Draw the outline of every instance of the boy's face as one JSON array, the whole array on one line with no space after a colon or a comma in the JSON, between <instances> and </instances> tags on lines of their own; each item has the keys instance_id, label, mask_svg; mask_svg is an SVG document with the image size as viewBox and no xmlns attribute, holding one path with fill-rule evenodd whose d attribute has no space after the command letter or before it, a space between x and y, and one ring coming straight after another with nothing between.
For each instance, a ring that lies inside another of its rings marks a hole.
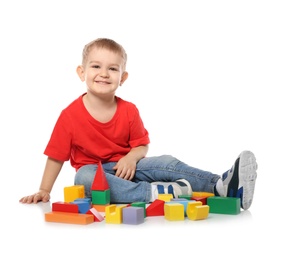
<instances>
[{"instance_id":1,"label":"boy's face","mask_svg":"<svg viewBox=\"0 0 285 260\"><path fill-rule=\"evenodd\" d=\"M122 57L118 54L109 50L95 47L90 52L88 56L87 61L85 66L79 66L77 69L77 73L81 80L86 82L88 92L89 91L96 95L114 95L117 88L127 79L128 73L123 71L123 61Z\"/></svg>"}]
</instances>

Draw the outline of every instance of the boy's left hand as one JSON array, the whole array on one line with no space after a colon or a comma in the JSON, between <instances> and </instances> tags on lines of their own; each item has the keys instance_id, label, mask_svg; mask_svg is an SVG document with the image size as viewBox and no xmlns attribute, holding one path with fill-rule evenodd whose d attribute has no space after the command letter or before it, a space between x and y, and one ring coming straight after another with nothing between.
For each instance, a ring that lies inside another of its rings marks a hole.
<instances>
[{"instance_id":1,"label":"boy's left hand","mask_svg":"<svg viewBox=\"0 0 285 260\"><path fill-rule=\"evenodd\" d=\"M126 156L122 158L121 158L113 168L116 172L115 176L122 178L126 180L132 180L135 175L136 167L136 161L131 159Z\"/></svg>"}]
</instances>

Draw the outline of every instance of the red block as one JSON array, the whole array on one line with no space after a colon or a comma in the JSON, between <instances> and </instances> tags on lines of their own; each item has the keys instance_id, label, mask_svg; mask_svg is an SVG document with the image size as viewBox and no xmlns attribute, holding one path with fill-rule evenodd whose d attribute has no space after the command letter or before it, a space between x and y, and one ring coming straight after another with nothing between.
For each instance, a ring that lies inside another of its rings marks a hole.
<instances>
[{"instance_id":1,"label":"red block","mask_svg":"<svg viewBox=\"0 0 285 260\"><path fill-rule=\"evenodd\" d=\"M52 211L55 212L64 212L77 213L79 212L78 205L69 203L67 202L56 202L52 203Z\"/></svg>"},{"instance_id":2,"label":"red block","mask_svg":"<svg viewBox=\"0 0 285 260\"><path fill-rule=\"evenodd\" d=\"M109 185L104 171L102 166L101 162L98 163L98 167L96 171L96 172L91 188L91 190L99 190L103 191L109 189Z\"/></svg>"},{"instance_id":3,"label":"red block","mask_svg":"<svg viewBox=\"0 0 285 260\"><path fill-rule=\"evenodd\" d=\"M202 205L207 205L207 198L209 198L205 196L201 197L193 196L192 195L191 200L199 201L202 202Z\"/></svg>"},{"instance_id":4,"label":"red block","mask_svg":"<svg viewBox=\"0 0 285 260\"><path fill-rule=\"evenodd\" d=\"M146 216L163 216L164 214L164 207L165 201L157 199L153 201L146 209Z\"/></svg>"}]
</instances>

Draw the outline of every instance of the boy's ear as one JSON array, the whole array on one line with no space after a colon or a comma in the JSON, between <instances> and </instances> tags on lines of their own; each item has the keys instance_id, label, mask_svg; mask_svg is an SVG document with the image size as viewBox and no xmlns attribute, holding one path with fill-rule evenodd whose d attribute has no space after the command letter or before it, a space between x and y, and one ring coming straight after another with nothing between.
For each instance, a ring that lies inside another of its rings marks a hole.
<instances>
[{"instance_id":1,"label":"boy's ear","mask_svg":"<svg viewBox=\"0 0 285 260\"><path fill-rule=\"evenodd\" d=\"M128 72L124 71L126 72L123 72L120 83L120 86L127 80L128 76Z\"/></svg>"},{"instance_id":2,"label":"boy's ear","mask_svg":"<svg viewBox=\"0 0 285 260\"><path fill-rule=\"evenodd\" d=\"M77 73L81 81L84 82L85 80L84 70L82 65L79 65L76 70Z\"/></svg>"}]
</instances>

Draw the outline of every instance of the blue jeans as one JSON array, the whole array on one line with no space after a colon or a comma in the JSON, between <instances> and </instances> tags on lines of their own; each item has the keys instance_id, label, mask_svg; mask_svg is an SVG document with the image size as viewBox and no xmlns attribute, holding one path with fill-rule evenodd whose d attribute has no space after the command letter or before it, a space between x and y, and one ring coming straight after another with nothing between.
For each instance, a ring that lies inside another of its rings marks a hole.
<instances>
[{"instance_id":1,"label":"blue jeans","mask_svg":"<svg viewBox=\"0 0 285 260\"><path fill-rule=\"evenodd\" d=\"M151 198L151 185L150 183L158 181L165 182L173 182L179 179L186 179L191 185L193 191L214 192L214 187L220 176L215 174L192 167L169 155L164 155L160 156L147 157L140 160L137 164L135 177L130 181L115 176L115 171L112 169L116 163L112 162L102 164L110 189L110 197L111 203L131 203L136 201L149 203ZM76 185L84 185L85 193L86 197L91 198L91 186L93 182L97 167L96 164L82 166L76 173L74 183Z\"/></svg>"}]
</instances>

